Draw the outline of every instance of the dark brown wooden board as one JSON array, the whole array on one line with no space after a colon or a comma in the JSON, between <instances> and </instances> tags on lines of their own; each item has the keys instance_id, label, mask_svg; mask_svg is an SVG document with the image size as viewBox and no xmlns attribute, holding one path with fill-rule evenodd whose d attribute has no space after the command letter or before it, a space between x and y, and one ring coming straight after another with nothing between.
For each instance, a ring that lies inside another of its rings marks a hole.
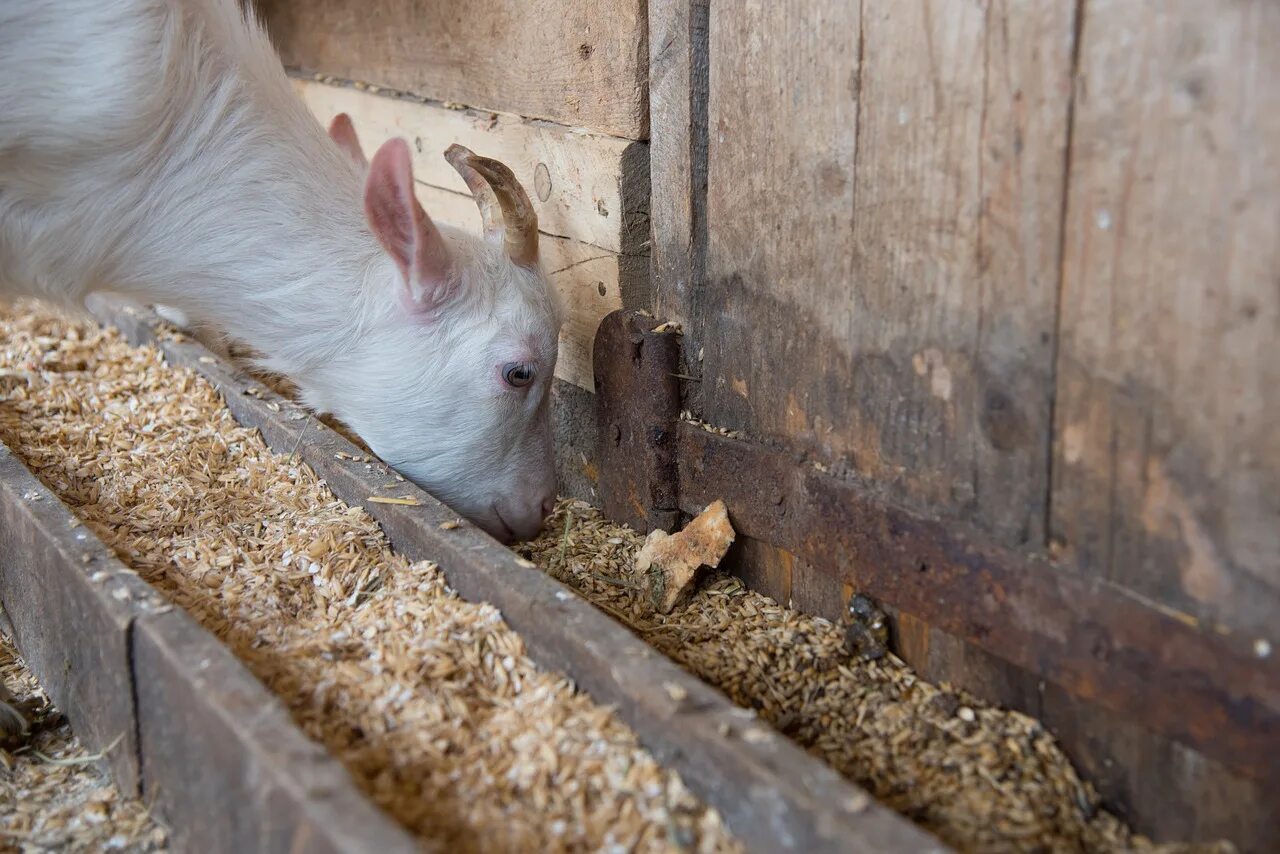
<instances>
[{"instance_id":1,"label":"dark brown wooden board","mask_svg":"<svg viewBox=\"0 0 1280 854\"><path fill-rule=\"evenodd\" d=\"M90 751L104 753L122 794L144 798L171 829L171 841L178 850L221 852L412 852L418 850L408 835L362 796L343 767L295 728L286 709L217 640L123 565L97 537L75 522L75 516L0 443L0 596L22 655Z\"/></svg>"},{"instance_id":2,"label":"dark brown wooden board","mask_svg":"<svg viewBox=\"0 0 1280 854\"><path fill-rule=\"evenodd\" d=\"M257 8L286 63L333 75L403 90L434 99L551 120L566 125L584 127L632 139L645 139L648 134L645 3L641 0L528 0L521 2L430 0L307 0L255 0Z\"/></svg>"},{"instance_id":3,"label":"dark brown wooden board","mask_svg":"<svg viewBox=\"0 0 1280 854\"><path fill-rule=\"evenodd\" d=\"M1072 695L1121 713L1125 718L1201 750L1255 780L1268 781L1280 776L1280 661L1256 655L1252 637L1224 634L1133 598L1107 583L1005 548L979 532L925 518L889 504L867 488L796 463L794 456L682 422L678 431L680 500L684 512L695 513L717 498L726 501L735 530L768 541L824 568L845 589L864 591L1067 689Z\"/></svg>"},{"instance_id":4,"label":"dark brown wooden board","mask_svg":"<svg viewBox=\"0 0 1280 854\"><path fill-rule=\"evenodd\" d=\"M695 793L720 811L731 830L751 851L831 851L855 849L881 851L943 851L943 845L768 727L752 710L743 709L660 654L621 625L469 523L441 528L459 519L452 510L407 482L386 490L390 471L379 462L362 463L360 450L290 402L275 395L189 338L158 335L154 315L138 307L99 303L93 309L100 318L119 327L131 341L157 345L171 365L191 368L217 387L240 424L257 429L276 451L297 451L338 496L363 507L380 523L396 550L411 559L436 561L461 597L495 604L541 666L563 673L598 702L613 706L660 763L677 771ZM380 504L367 501L377 495L413 498L418 506Z\"/></svg>"}]
</instances>

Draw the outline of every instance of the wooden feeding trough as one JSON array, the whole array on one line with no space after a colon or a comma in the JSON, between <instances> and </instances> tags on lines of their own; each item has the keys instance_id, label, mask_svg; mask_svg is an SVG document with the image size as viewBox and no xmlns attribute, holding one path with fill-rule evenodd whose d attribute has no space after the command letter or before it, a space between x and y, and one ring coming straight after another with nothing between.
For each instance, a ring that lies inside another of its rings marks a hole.
<instances>
[{"instance_id":1,"label":"wooden feeding trough","mask_svg":"<svg viewBox=\"0 0 1280 854\"><path fill-rule=\"evenodd\" d=\"M1194 3L882 4L710 4L693 0L551 0L458 12L442 0L257 4L304 100L322 122L347 111L368 147L396 134L410 140L423 203L439 221L476 228L476 208L439 153L455 142L510 164L536 206L548 275L567 308L553 397L562 493L602 509L563 505L548 536L517 557L254 378L191 339L164 333L143 307L100 303L97 317L212 382L237 422L314 470L339 499L365 508L403 559L436 563L463 599L494 604L537 663L616 711L647 751L720 815L735 841L750 850L921 850L1020 846L1016 829L991 842L946 811L897 797L921 778L911 760L848 749L855 739L978 743L998 718L1004 772L974 771L971 784L1005 794L1043 760L1061 799L1022 802L1086 826L1105 810L1157 841L1229 841L1244 852L1280 846L1280 636L1280 473L1275 224L1280 188L1279 14L1267 0ZM407 849L419 842L368 800L368 789L296 727L296 719L226 648L121 563L11 452L0 453L0 596L24 654L90 745L108 751L120 787L156 800L180 844L209 849ZM720 499L737 539L704 595L735 603L712 621L652 608L630 569L635 532L675 529ZM866 722L885 708L861 694L844 709L818 702L865 653L911 731ZM1075 849L1137 844L1127 832L1048 840ZM738 653L761 658L740 670L710 664ZM745 629L764 611L783 631ZM785 636L803 660L771 654Z\"/></svg>"}]
</instances>

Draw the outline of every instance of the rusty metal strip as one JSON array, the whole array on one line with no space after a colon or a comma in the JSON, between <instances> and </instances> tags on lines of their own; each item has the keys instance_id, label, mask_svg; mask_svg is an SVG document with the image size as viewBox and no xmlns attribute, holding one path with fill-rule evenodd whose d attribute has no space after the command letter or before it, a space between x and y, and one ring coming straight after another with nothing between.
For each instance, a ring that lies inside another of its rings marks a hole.
<instances>
[{"instance_id":1,"label":"rusty metal strip","mask_svg":"<svg viewBox=\"0 0 1280 854\"><path fill-rule=\"evenodd\" d=\"M171 838L176 850L223 852L416 852L410 837L362 796L343 767L295 728L286 709L218 641L126 567L0 443L0 597L22 654L90 751L104 752L121 792L146 799L172 829Z\"/></svg>"},{"instance_id":2,"label":"rusty metal strip","mask_svg":"<svg viewBox=\"0 0 1280 854\"><path fill-rule=\"evenodd\" d=\"M1256 657L1250 639L1224 635L1132 598L1110 585L999 546L957 524L927 519L890 505L863 487L822 473L791 454L681 422L678 432L680 505L693 514L715 499L724 498L737 531L786 550L853 587L1037 674L1082 699L1100 704L1147 728L1189 745L1255 779L1270 780L1280 773L1280 659Z\"/></svg>"},{"instance_id":3,"label":"rusty metal strip","mask_svg":"<svg viewBox=\"0 0 1280 854\"><path fill-rule=\"evenodd\" d=\"M678 520L675 433L680 397L678 377L679 355L678 336L664 331L653 317L634 310L619 310L605 317L596 334L593 359L596 397L598 488L602 509L612 519L623 521L642 533L657 529L670 530Z\"/></svg>"},{"instance_id":4,"label":"rusty metal strip","mask_svg":"<svg viewBox=\"0 0 1280 854\"><path fill-rule=\"evenodd\" d=\"M654 650L619 623L470 524L453 525L458 515L428 494L407 483L395 485L394 496L415 499L416 505L372 503L367 498L385 493L389 470L379 462L365 463L360 450L295 405L271 393L193 340L171 341L157 334L155 316L135 306L100 304L93 308L101 319L120 328L132 342L157 345L171 364L190 368L207 378L222 394L237 422L259 430L273 450L298 453L340 498L363 506L380 523L396 550L410 559L438 562L452 586L464 599L494 603L539 665L565 674L598 702L612 706L662 764L678 772L693 791L720 811L732 831L751 851L945 851L943 845L768 727L753 711L743 709Z\"/></svg>"}]
</instances>

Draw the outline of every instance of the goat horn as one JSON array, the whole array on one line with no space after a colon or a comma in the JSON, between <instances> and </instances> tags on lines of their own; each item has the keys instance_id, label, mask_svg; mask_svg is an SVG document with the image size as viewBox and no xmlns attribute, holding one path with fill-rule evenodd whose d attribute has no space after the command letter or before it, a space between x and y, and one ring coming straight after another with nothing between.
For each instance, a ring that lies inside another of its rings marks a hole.
<instances>
[{"instance_id":1,"label":"goat horn","mask_svg":"<svg viewBox=\"0 0 1280 854\"><path fill-rule=\"evenodd\" d=\"M536 264L538 253L538 230L536 213L528 196L510 169L499 161L479 156L462 146L455 144L445 151L445 158L461 176L472 193L480 211L485 237L492 240L501 239L511 260L517 264L528 266Z\"/></svg>"}]
</instances>

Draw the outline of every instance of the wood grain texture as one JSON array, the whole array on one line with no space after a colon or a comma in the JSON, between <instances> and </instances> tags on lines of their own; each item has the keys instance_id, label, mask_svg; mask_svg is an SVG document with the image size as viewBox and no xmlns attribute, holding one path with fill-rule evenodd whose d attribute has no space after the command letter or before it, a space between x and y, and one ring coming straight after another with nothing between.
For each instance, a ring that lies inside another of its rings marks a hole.
<instances>
[{"instance_id":1,"label":"wood grain texture","mask_svg":"<svg viewBox=\"0 0 1280 854\"><path fill-rule=\"evenodd\" d=\"M1046 504L1054 318L1074 8L1059 2L999 3L850 4L830 2L804 12L793 2L711 11L707 287L672 304L692 306L691 343L704 351L701 411L708 420L788 444L876 483L890 498L926 512L980 523L1008 545L1036 547L1042 542ZM1034 705L1037 679L918 621L899 626L904 656L931 678L958 683L1006 705ZM837 614L844 588L808 576L824 572L764 546L747 546L752 577L780 590L782 577L802 608ZM683 294L675 277L657 280L657 294ZM654 236L655 274L662 270L664 239ZM655 158L655 233L661 210ZM661 128L654 122L654 152L658 153Z\"/></svg>"},{"instance_id":2,"label":"wood grain texture","mask_svg":"<svg viewBox=\"0 0 1280 854\"><path fill-rule=\"evenodd\" d=\"M434 220L480 233L478 208L457 173L446 162L441 153L455 141L507 163L516 172L538 210L541 258L552 284L560 294L565 311L556 376L582 388L593 389L591 354L595 331L602 318L614 309L649 304L648 257L643 242L648 225L645 146L598 135L578 134L537 123L390 98L307 80L294 80L297 91L324 125L340 111L350 114L367 155L392 136L401 136L411 142L419 199Z\"/></svg>"},{"instance_id":3,"label":"wood grain texture","mask_svg":"<svg viewBox=\"0 0 1280 854\"><path fill-rule=\"evenodd\" d=\"M634 139L647 138L647 32L644 0L533 0L529 2L425 0L256 0L256 5L286 63L440 99L556 121Z\"/></svg>"},{"instance_id":4,"label":"wood grain texture","mask_svg":"<svg viewBox=\"0 0 1280 854\"><path fill-rule=\"evenodd\" d=\"M1275 624L1280 605L1280 218L1280 5L1264 0L1216 2L1090 2L1082 35L1066 228L1052 506L1052 535L1075 562L1163 604L1225 627L1278 641Z\"/></svg>"},{"instance_id":5,"label":"wood grain texture","mask_svg":"<svg viewBox=\"0 0 1280 854\"><path fill-rule=\"evenodd\" d=\"M330 85L307 79L294 78L295 90L325 126L340 111L350 114L367 155L391 137L404 137L411 145L415 179L432 186L467 195L466 185L442 154L454 142L508 164L527 191L538 215L540 230L616 252L635 252L648 238L648 153L645 145L598 134L582 133L546 123L530 121L511 115L444 108L440 105L377 95L351 87Z\"/></svg>"},{"instance_id":6,"label":"wood grain texture","mask_svg":"<svg viewBox=\"0 0 1280 854\"><path fill-rule=\"evenodd\" d=\"M853 4L830 2L802 14L794 3L756 4L731 12L712 8L708 229L709 316L718 326L706 349L705 408L728 426L799 442L824 459L850 466L914 506L981 522L1011 544L1038 544L1043 536L1053 330L1071 45L1071 6L1048 0L1007 9L1003 3L865 4L865 15Z\"/></svg>"}]
</instances>

